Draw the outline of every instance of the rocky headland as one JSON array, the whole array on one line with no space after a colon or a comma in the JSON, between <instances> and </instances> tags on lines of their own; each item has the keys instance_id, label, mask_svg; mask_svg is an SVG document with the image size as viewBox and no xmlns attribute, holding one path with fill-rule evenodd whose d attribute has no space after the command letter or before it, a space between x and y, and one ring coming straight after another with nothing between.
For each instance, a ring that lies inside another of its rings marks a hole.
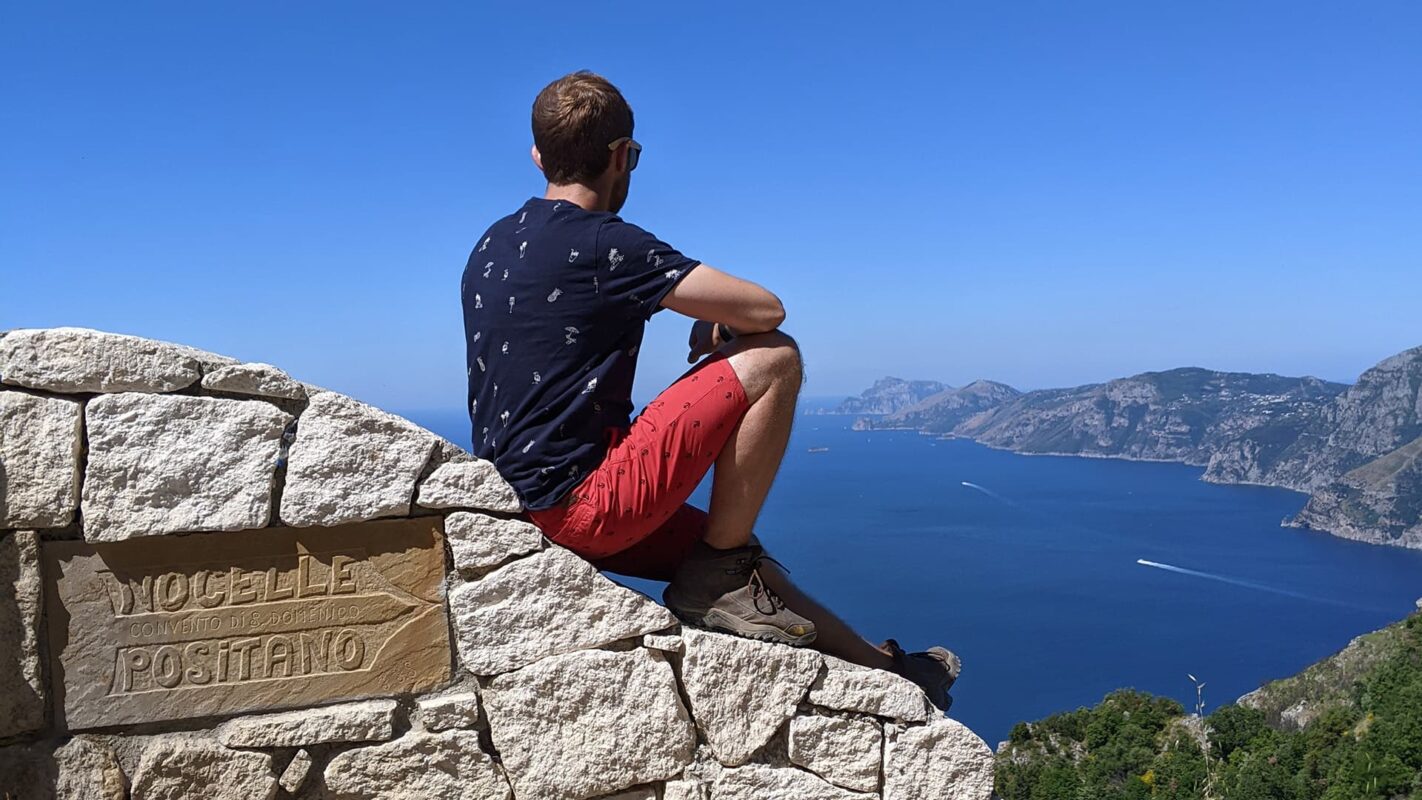
<instances>
[{"instance_id":1,"label":"rocky headland","mask_svg":"<svg viewBox=\"0 0 1422 800\"><path fill-rule=\"evenodd\" d=\"M997 791L1002 800L1039 800L1043 798L1171 798L1189 800L1289 798L1293 800L1398 800L1418 797L1422 787L1422 751L1419 742L1418 698L1422 695L1422 612L1357 638L1340 651L1289 677L1272 682L1208 714L1190 713L1176 700L1128 689L1110 692L1101 703L1018 724L998 750Z\"/></svg>"},{"instance_id":2,"label":"rocky headland","mask_svg":"<svg viewBox=\"0 0 1422 800\"><path fill-rule=\"evenodd\" d=\"M927 433L966 437L993 447L1029 454L1076 455L1179 462L1204 467L1204 480L1221 483L1246 483L1284 487L1311 494L1307 505L1289 524L1373 543L1422 549L1422 346L1398 354L1369 369L1352 386L1308 377L1222 372L1191 367L1153 372L1080 387L1019 392L1002 384L981 380L961 388L947 388L908 404L900 387L881 381L834 412L860 415L856 408L895 406L893 411L856 418L855 429L912 429Z\"/></svg>"},{"instance_id":3,"label":"rocky headland","mask_svg":"<svg viewBox=\"0 0 1422 800\"><path fill-rule=\"evenodd\" d=\"M859 397L846 398L833 412L821 411L817 413L859 414L871 414L880 415L893 413L917 403L950 387L936 381L908 381L894 377L886 377L878 380Z\"/></svg>"}]
</instances>

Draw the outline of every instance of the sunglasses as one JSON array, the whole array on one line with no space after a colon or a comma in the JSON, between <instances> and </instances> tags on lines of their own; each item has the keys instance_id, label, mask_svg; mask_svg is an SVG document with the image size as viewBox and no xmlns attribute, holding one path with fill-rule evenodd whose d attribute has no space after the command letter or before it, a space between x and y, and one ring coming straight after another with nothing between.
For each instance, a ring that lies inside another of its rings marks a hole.
<instances>
[{"instance_id":1,"label":"sunglasses","mask_svg":"<svg viewBox=\"0 0 1422 800\"><path fill-rule=\"evenodd\" d=\"M641 145L629 136L620 138L615 140L608 145L608 150L614 150L625 141L628 145L628 153L627 168L629 172L635 169L640 159Z\"/></svg>"}]
</instances>

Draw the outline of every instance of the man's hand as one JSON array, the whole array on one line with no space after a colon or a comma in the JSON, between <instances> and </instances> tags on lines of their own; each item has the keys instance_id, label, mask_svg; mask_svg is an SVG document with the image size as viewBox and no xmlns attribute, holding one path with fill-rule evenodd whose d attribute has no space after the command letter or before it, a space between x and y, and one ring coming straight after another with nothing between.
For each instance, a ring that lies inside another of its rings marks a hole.
<instances>
[{"instance_id":1,"label":"man's hand","mask_svg":"<svg viewBox=\"0 0 1422 800\"><path fill-rule=\"evenodd\" d=\"M694 363L703 356L712 352L724 343L720 338L716 323L703 320L695 320L692 325L688 343L690 350L688 357L688 363Z\"/></svg>"}]
</instances>

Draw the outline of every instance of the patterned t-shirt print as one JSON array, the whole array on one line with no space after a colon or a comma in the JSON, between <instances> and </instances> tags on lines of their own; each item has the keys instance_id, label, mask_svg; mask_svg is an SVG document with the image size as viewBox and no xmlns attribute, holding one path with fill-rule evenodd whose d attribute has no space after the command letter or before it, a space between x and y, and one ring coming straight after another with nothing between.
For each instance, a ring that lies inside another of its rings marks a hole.
<instances>
[{"instance_id":1,"label":"patterned t-shirt print","mask_svg":"<svg viewBox=\"0 0 1422 800\"><path fill-rule=\"evenodd\" d=\"M660 309L661 300L697 263L645 231L608 212L590 212L568 202L532 198L519 209L489 226L471 255L462 280L467 354L468 403L477 456L491 460L531 511L554 506L606 453L609 429L630 426L632 378L646 321ZM482 296L493 285L501 301L485 305Z\"/></svg>"}]
</instances>

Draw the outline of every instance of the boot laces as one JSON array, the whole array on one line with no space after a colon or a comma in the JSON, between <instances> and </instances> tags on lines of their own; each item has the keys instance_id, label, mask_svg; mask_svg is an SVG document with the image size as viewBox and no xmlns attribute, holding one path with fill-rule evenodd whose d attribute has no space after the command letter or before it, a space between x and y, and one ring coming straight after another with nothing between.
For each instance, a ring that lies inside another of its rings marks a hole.
<instances>
[{"instance_id":1,"label":"boot laces","mask_svg":"<svg viewBox=\"0 0 1422 800\"><path fill-rule=\"evenodd\" d=\"M784 601L769 587L765 585L757 569L752 571L751 576L748 583L753 605L758 613L772 616L785 607ZM764 597L769 610L762 608L762 597Z\"/></svg>"},{"instance_id":2,"label":"boot laces","mask_svg":"<svg viewBox=\"0 0 1422 800\"><path fill-rule=\"evenodd\" d=\"M764 582L759 572L759 564L763 561L773 562L788 573L789 569L776 559L764 553L763 548L756 545L748 556L737 559L736 567L725 570L732 574L748 574L748 585L754 609L761 614L772 616L786 606L782 598ZM761 606L763 601L769 610Z\"/></svg>"}]
</instances>

